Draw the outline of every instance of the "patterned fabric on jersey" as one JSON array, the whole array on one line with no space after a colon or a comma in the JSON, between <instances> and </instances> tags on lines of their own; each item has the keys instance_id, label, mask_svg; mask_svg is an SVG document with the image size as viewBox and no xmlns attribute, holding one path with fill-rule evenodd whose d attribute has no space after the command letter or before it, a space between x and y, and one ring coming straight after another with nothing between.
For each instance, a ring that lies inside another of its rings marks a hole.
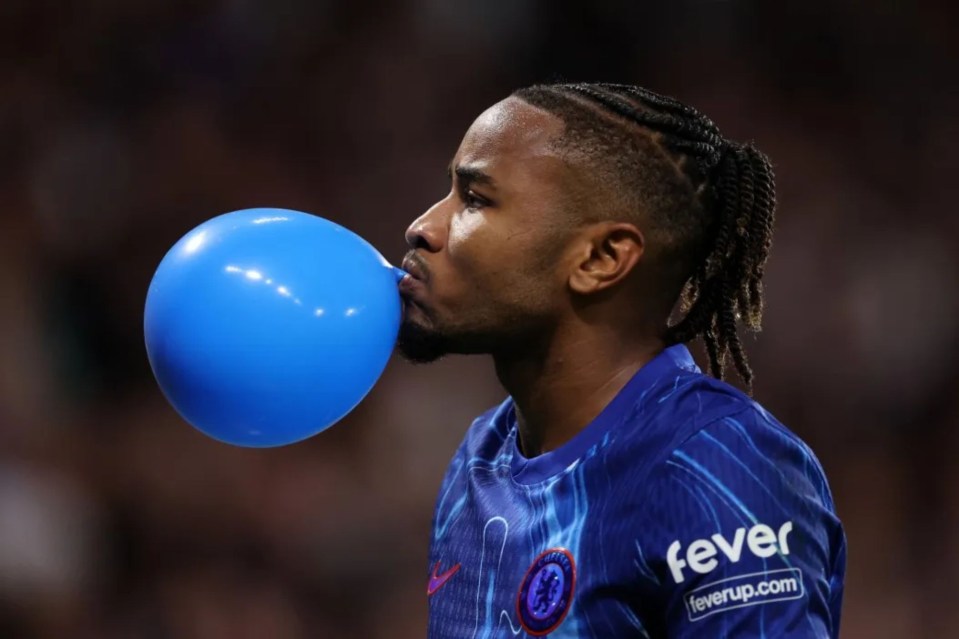
<instances>
[{"instance_id":1,"label":"patterned fabric on jersey","mask_svg":"<svg viewBox=\"0 0 959 639\"><path fill-rule=\"evenodd\" d=\"M670 347L641 369L593 422L560 448L528 460L519 450L513 404L511 398L475 420L451 462L440 489L433 522L428 581L430 639L507 638L537 636L558 638L705 637L831 638L838 635L845 565L845 540L823 472L812 451L765 410L737 389L700 373L684 345Z\"/></svg>"}]
</instances>

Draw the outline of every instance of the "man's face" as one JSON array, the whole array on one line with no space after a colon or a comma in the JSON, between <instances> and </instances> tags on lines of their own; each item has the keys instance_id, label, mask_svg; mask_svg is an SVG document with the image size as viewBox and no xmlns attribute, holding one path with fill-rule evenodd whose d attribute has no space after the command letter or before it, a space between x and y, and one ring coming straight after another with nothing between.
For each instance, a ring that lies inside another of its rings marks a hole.
<instances>
[{"instance_id":1,"label":"man's face","mask_svg":"<svg viewBox=\"0 0 959 639\"><path fill-rule=\"evenodd\" d=\"M563 186L572 180L572 170L549 145L563 131L563 121L518 99L510 97L487 110L471 125L451 163L451 191L411 224L405 235L411 249L402 265L412 275L399 283L405 306L399 342L400 352L413 361L431 361L447 353L496 353L533 345L532 340L548 335L565 302L565 284L561 256L572 229L563 212Z\"/></svg>"}]
</instances>

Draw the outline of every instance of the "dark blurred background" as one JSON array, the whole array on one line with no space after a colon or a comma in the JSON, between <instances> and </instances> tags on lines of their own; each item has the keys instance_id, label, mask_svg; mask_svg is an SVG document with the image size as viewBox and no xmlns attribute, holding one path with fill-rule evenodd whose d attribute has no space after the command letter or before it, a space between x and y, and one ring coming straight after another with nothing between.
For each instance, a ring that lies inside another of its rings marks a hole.
<instances>
[{"instance_id":1,"label":"dark blurred background","mask_svg":"<svg viewBox=\"0 0 959 639\"><path fill-rule=\"evenodd\" d=\"M520 85L557 79L631 82L675 95L707 112L731 138L755 140L777 164L780 206L768 281L766 331L748 346L758 375L755 396L817 450L830 478L850 544L844 638L959 637L959 431L959 224L955 150L959 144L957 9L944 0L872 1L525 0L348 2L340 0L0 0L0 639L424 638L426 551L433 502L443 469L473 416L503 397L487 360L459 358L420 368L394 360L368 399L347 420L312 440L280 450L242 450L213 442L183 423L163 400L150 374L142 341L142 309L149 280L164 252L192 226L223 211L266 205L301 209L330 217L365 236L393 261L402 256L404 227L446 191L445 167L473 117Z\"/></svg>"}]
</instances>

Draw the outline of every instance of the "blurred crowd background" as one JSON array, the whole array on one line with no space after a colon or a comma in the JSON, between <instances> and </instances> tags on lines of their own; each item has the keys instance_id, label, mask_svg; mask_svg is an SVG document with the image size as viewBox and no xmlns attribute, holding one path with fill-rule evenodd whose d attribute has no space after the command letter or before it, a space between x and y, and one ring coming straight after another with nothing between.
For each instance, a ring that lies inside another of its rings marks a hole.
<instances>
[{"instance_id":1,"label":"blurred crowd background","mask_svg":"<svg viewBox=\"0 0 959 639\"><path fill-rule=\"evenodd\" d=\"M636 0L405 0L354 2L339 0L0 0L0 639L183 639L424 638L428 534L435 493L446 464L473 416L503 397L487 360L462 357L419 368L395 359L368 399L345 421L313 440L281 450L242 450L213 442L183 423L163 400L150 374L142 341L142 309L150 276L168 247L197 223L224 211L264 205L302 209L332 218L370 239L390 260L402 257L405 225L446 192L446 166L473 117L520 85L562 79L637 83L679 97L709 114L730 138L753 139L776 163L780 206L768 281L765 333L748 346L758 378L754 395L816 449L830 477L850 548L843 635L850 638L959 637L959 379L959 282L957 13L955 5L941 0L890 1Z\"/></svg>"}]
</instances>

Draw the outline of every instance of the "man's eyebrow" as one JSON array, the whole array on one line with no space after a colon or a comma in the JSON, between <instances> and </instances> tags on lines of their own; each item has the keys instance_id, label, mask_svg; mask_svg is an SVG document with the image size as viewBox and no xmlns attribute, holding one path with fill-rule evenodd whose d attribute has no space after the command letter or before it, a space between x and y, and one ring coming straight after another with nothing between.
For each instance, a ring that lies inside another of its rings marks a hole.
<instances>
[{"instance_id":1,"label":"man's eyebrow","mask_svg":"<svg viewBox=\"0 0 959 639\"><path fill-rule=\"evenodd\" d=\"M459 180L463 185L467 185L471 183L477 183L485 185L494 189L496 185L494 180L490 175L479 168L474 166L458 166L453 169L452 164L448 169L448 174L451 178L454 172Z\"/></svg>"}]
</instances>

